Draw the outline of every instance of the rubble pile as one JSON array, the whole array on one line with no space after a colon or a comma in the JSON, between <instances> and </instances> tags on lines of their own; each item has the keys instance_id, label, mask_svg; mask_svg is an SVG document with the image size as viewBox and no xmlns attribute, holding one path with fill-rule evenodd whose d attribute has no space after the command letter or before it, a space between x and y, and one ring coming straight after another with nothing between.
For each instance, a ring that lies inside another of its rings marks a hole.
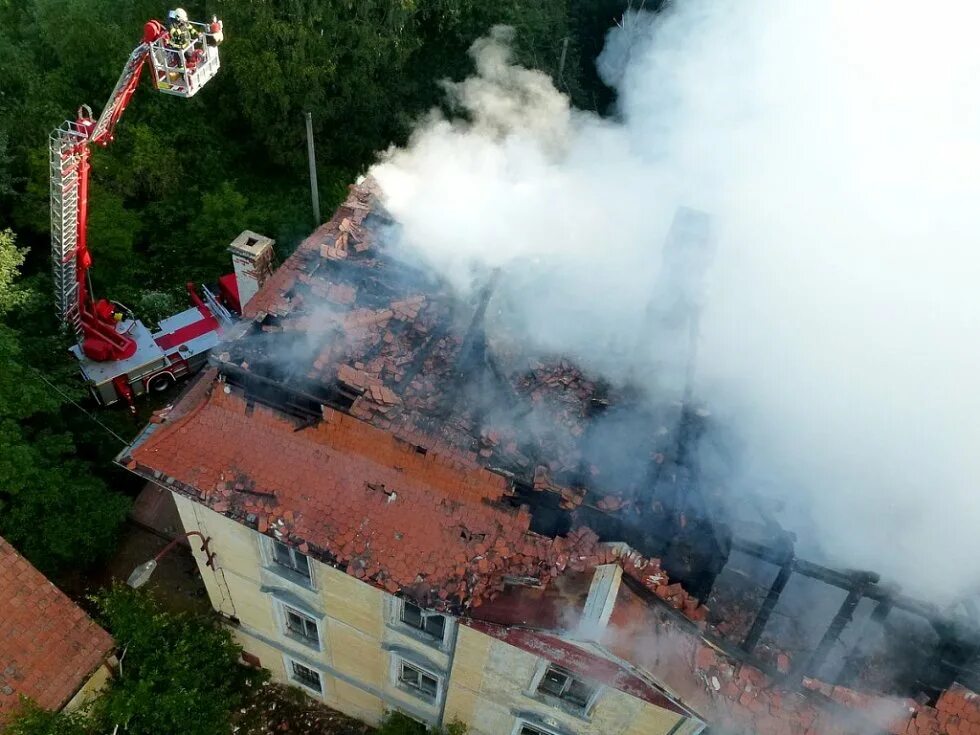
<instances>
[{"instance_id":1,"label":"rubble pile","mask_svg":"<svg viewBox=\"0 0 980 735\"><path fill-rule=\"evenodd\" d=\"M769 676L749 664L728 655L704 640L680 629L654 608L642 604L630 606L622 600L616 604L629 612L615 624L621 634L614 639L613 650L623 656L630 655L649 670L658 670L686 703L698 708L710 722L724 723L727 732L750 735L867 735L871 733L898 735L975 735L980 732L980 696L960 685L954 685L944 692L933 707L908 699L866 693L804 677L800 687ZM627 648L627 643L646 633L647 645L640 650Z\"/></svg>"},{"instance_id":2,"label":"rubble pile","mask_svg":"<svg viewBox=\"0 0 980 735\"><path fill-rule=\"evenodd\" d=\"M756 595L749 585L738 587L734 585L724 585L716 584L712 591L710 601L712 608L724 612L711 616L711 622L720 635L729 640L736 642L742 641L748 633L765 596Z\"/></svg>"},{"instance_id":3,"label":"rubble pile","mask_svg":"<svg viewBox=\"0 0 980 735\"><path fill-rule=\"evenodd\" d=\"M520 354L489 354L480 319L486 300L474 310L459 303L445 285L389 259L372 221L375 193L369 184L353 188L336 216L307 240L249 304L250 333L235 339L216 358L228 366L208 371L176 407L158 412L142 445L123 461L132 470L197 499L219 512L391 593L406 595L426 607L466 614L495 599L510 583L547 590L568 574L586 574L603 564L619 564L625 575L610 625L628 631L609 646L621 658L659 673L676 658L679 673L670 686L713 721L731 724L733 731L797 735L847 735L868 732L869 717L893 735L980 735L977 695L959 686L949 690L931 707L804 679L802 690L786 684L797 646L788 626L779 624L779 643L764 636L754 648L755 661L777 680L750 665L739 648L767 591L744 577L716 587L705 606L662 568L675 569L669 549L661 560L619 544L602 543L591 523L605 535L646 549L657 548L617 534L674 511L656 497L632 495L639 481L626 476L612 493L603 484L622 458L582 452L600 432L616 422L592 423L608 406L604 421L629 400L615 398L566 359L532 360ZM687 419L678 411L637 425L656 427L639 463L674 494L683 494L688 481L678 448L703 414ZM678 536L699 523L681 508ZM636 645L664 634L663 645ZM614 449L615 438L597 446Z\"/></svg>"},{"instance_id":4,"label":"rubble pile","mask_svg":"<svg viewBox=\"0 0 980 735\"><path fill-rule=\"evenodd\" d=\"M646 559L633 550L620 559L624 572L638 581L650 591L676 609L682 611L686 617L695 622L702 629L706 628L709 609L692 596L687 593L679 583L671 583L667 575L661 568L659 559Z\"/></svg>"},{"instance_id":5,"label":"rubble pile","mask_svg":"<svg viewBox=\"0 0 980 735\"><path fill-rule=\"evenodd\" d=\"M320 253L323 258L330 260L342 260L348 257L350 247L357 253L362 253L369 249L371 245L370 238L371 232L360 227L371 210L370 202L374 192L364 187L352 187L346 200L340 207L350 214L341 218L335 232L326 237L320 247Z\"/></svg>"},{"instance_id":6,"label":"rubble pile","mask_svg":"<svg viewBox=\"0 0 980 735\"><path fill-rule=\"evenodd\" d=\"M531 422L536 428L534 435L541 445L541 457L548 457L548 470L559 477L578 473L582 462L580 440L587 429L590 401L595 395L595 383L587 379L581 370L566 360L561 359L548 363L532 360L528 371L514 379L514 387L518 394L529 398L531 410L548 418L539 425Z\"/></svg>"}]
</instances>

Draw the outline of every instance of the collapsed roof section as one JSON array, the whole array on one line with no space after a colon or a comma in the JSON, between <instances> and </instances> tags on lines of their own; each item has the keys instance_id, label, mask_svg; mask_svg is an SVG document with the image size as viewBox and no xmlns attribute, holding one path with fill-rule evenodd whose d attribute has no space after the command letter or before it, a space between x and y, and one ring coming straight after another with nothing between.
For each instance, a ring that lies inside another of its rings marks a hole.
<instances>
[{"instance_id":1,"label":"collapsed roof section","mask_svg":"<svg viewBox=\"0 0 980 735\"><path fill-rule=\"evenodd\" d=\"M171 411L158 417L124 459L128 467L384 589L431 607L481 617L489 624L514 624L550 630L564 623L558 614L524 620L529 606L507 607L514 590L548 590L552 582L614 563L650 618L641 624L663 631L662 615L686 637L686 673L719 693L727 675L738 677L743 669L795 692L810 680L938 700L957 678L970 685L978 643L932 608L879 586L875 575L829 569L795 557L792 538L764 515L741 519L715 478L704 478L696 458L711 416L688 400L655 405L632 389L593 379L566 358L527 354L521 344L485 318L506 277L490 272L469 303L401 252L369 180L356 187L332 219L306 240L249 303L246 320L212 358L212 367ZM704 644L723 657L724 673L698 674Z\"/></svg>"},{"instance_id":2,"label":"collapsed roof section","mask_svg":"<svg viewBox=\"0 0 980 735\"><path fill-rule=\"evenodd\" d=\"M532 578L544 585L567 568L583 570L614 558L587 529L562 537L551 538L530 532L530 513L509 503L509 480L479 466L471 459L408 442L334 409L323 408L323 420L309 428L269 407L252 404L240 390L220 381L213 371L203 379L212 388L189 413L154 430L133 453L130 468L162 478L214 509L258 530L299 545L300 550L345 568L349 573L393 592L405 592L430 607L451 607L457 611L477 603L504 587L506 577Z\"/></svg>"},{"instance_id":3,"label":"collapsed roof section","mask_svg":"<svg viewBox=\"0 0 980 735\"><path fill-rule=\"evenodd\" d=\"M499 272L488 272L467 302L397 245L396 227L380 207L370 179L352 191L333 219L306 240L248 306L251 322L216 354L214 362L229 383L244 390L247 399L276 408L312 425L320 420L323 405L348 413L425 450L452 452L513 480L516 500L532 509L532 530L554 536L582 524L595 528L603 540L627 541L645 554L662 558L667 569L703 599L729 550L731 532L726 523L737 514L717 487L708 499L690 489L694 479L682 461L689 446L698 442L708 419L706 412L676 400L653 404L632 387L615 386L587 374L564 356L534 354L499 321L486 318L503 307L494 299L506 300L507 279ZM770 528L757 516L753 526Z\"/></svg>"}]
</instances>

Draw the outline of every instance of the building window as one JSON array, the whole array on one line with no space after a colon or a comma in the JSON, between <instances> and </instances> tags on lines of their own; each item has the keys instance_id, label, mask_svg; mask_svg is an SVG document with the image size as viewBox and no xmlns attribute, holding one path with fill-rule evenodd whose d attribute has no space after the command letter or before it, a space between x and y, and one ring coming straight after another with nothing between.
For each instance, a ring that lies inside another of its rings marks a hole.
<instances>
[{"instance_id":1,"label":"building window","mask_svg":"<svg viewBox=\"0 0 980 735\"><path fill-rule=\"evenodd\" d=\"M554 731L543 729L538 726L532 725L524 721L519 721L516 726L513 732L513 735L555 735Z\"/></svg>"},{"instance_id":2,"label":"building window","mask_svg":"<svg viewBox=\"0 0 980 735\"><path fill-rule=\"evenodd\" d=\"M408 601L403 601L400 618L403 623L424 633L441 643L445 640L446 619L444 615L429 612L418 606Z\"/></svg>"},{"instance_id":3,"label":"building window","mask_svg":"<svg viewBox=\"0 0 980 735\"><path fill-rule=\"evenodd\" d=\"M537 693L557 698L573 706L584 709L588 706L596 691L596 687L577 678L567 671L557 666L552 665L547 668L537 687Z\"/></svg>"},{"instance_id":4,"label":"building window","mask_svg":"<svg viewBox=\"0 0 980 735\"><path fill-rule=\"evenodd\" d=\"M310 565L308 557L289 546L277 540L272 540L272 558L275 563L288 569L306 579L308 582L311 581L311 574Z\"/></svg>"},{"instance_id":5,"label":"building window","mask_svg":"<svg viewBox=\"0 0 980 735\"><path fill-rule=\"evenodd\" d=\"M397 667L398 677L398 683L427 699L434 699L438 696L439 686L439 679L434 675L418 667L401 660Z\"/></svg>"},{"instance_id":6,"label":"building window","mask_svg":"<svg viewBox=\"0 0 980 735\"><path fill-rule=\"evenodd\" d=\"M322 694L322 686L319 672L295 661L289 660L290 679L295 682L304 686L314 691L319 694Z\"/></svg>"},{"instance_id":7,"label":"building window","mask_svg":"<svg viewBox=\"0 0 980 735\"><path fill-rule=\"evenodd\" d=\"M319 647L320 639L318 626L316 620L303 613L298 611L293 608L283 604L282 607L285 620L286 634L301 641Z\"/></svg>"}]
</instances>

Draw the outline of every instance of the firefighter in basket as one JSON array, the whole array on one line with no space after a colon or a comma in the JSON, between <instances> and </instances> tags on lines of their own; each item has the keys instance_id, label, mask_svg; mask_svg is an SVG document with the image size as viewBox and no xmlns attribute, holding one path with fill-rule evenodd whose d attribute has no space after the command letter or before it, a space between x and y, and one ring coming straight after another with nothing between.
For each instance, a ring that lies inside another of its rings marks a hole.
<instances>
[{"instance_id":1,"label":"firefighter in basket","mask_svg":"<svg viewBox=\"0 0 980 735\"><path fill-rule=\"evenodd\" d=\"M186 11L182 8L177 8L168 15L169 25L168 29L169 47L180 50L185 49L195 41L198 35L198 31L190 24Z\"/></svg>"}]
</instances>

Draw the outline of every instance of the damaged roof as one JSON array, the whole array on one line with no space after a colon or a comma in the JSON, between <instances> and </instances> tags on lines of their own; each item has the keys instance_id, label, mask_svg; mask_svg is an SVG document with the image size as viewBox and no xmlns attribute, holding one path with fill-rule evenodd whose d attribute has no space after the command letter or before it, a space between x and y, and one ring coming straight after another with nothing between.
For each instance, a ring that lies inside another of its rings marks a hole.
<instances>
[{"instance_id":1,"label":"damaged roof","mask_svg":"<svg viewBox=\"0 0 980 735\"><path fill-rule=\"evenodd\" d=\"M65 705L109 655L115 645L112 638L14 549L8 542L0 537L0 726L16 706L21 696L28 697L45 709L59 709Z\"/></svg>"},{"instance_id":2,"label":"damaged roof","mask_svg":"<svg viewBox=\"0 0 980 735\"><path fill-rule=\"evenodd\" d=\"M341 412L325 407L322 421L297 432L297 421L263 405L252 405L238 392L212 375L211 388L192 411L162 425L131 453L131 469L161 474L208 506L262 532L300 545L300 550L335 562L355 576L394 592L406 590L429 605L444 601L457 607L469 606L504 586L504 576L532 576L545 583L568 568L582 570L613 559L612 551L600 546L594 533L584 529L567 537L548 538L530 531L530 513L509 503L509 481L479 466L471 459L405 441Z\"/></svg>"},{"instance_id":3,"label":"damaged roof","mask_svg":"<svg viewBox=\"0 0 980 735\"><path fill-rule=\"evenodd\" d=\"M356 186L332 219L307 238L246 306L246 318L212 357L212 365L174 408L163 411L123 458L127 467L367 582L425 605L482 619L485 624L518 625L541 632L561 627L564 602L548 596L555 583L615 562L624 572L610 627L630 634L609 650L652 673L711 720L733 717L760 732L809 732L806 720L783 717L781 698L757 702L760 683L825 707L835 700L807 684L807 665L822 666L828 643L762 639L745 646L751 621L774 610L756 599L746 624L724 627L738 600L710 612L704 603L733 548L770 564L851 591L846 599L898 602L861 576L836 572L795 558L786 535L765 518L735 539L713 513L727 502L718 488L686 492L696 484L684 460L685 442L703 426L706 412L678 405L619 412L636 401L630 390L594 379L563 357L525 354L520 345L498 337L487 317L500 276L489 272L471 300L463 302L448 286L401 256L370 179ZM681 665L673 669L643 658L636 641L675 628ZM869 615L843 604L829 628L861 627ZM916 701L919 732L939 733L924 724L934 709ZM815 732L851 732L829 717ZM602 442L611 423L629 441ZM723 582L746 575L727 565ZM910 606L928 618L933 608ZM712 669L705 646L717 655ZM742 677L737 693L727 684Z\"/></svg>"}]
</instances>

